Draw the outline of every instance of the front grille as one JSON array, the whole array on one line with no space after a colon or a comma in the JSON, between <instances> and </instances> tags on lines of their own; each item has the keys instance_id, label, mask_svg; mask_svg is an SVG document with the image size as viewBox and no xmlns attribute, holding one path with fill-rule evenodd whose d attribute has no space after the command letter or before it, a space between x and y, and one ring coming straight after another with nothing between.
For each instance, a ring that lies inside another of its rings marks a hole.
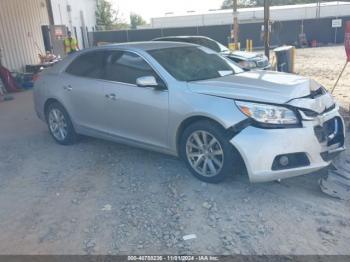
<instances>
[{"instance_id":1,"label":"front grille","mask_svg":"<svg viewBox=\"0 0 350 262\"><path fill-rule=\"evenodd\" d=\"M314 118L320 115L322 115L335 109L336 108L336 104L333 104L333 105L325 109L323 112L319 113L312 110L306 109L300 109L305 115L305 116L309 117L313 117Z\"/></svg>"},{"instance_id":2,"label":"front grille","mask_svg":"<svg viewBox=\"0 0 350 262\"><path fill-rule=\"evenodd\" d=\"M339 144L339 146L343 146L344 144L344 138L343 125L342 120L338 116L327 121L322 125L324 126L318 126L314 127L315 134L317 138L320 143L327 142L327 146L336 145L334 144Z\"/></svg>"}]
</instances>

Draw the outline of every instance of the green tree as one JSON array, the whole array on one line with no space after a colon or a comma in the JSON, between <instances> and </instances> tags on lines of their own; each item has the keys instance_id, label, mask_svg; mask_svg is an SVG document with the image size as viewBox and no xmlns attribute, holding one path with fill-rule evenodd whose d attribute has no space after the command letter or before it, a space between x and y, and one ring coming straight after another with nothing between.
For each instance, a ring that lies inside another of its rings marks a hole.
<instances>
[{"instance_id":1,"label":"green tree","mask_svg":"<svg viewBox=\"0 0 350 262\"><path fill-rule=\"evenodd\" d=\"M256 1L252 0L238 0L238 7L241 8L254 6L256 5ZM222 4L221 9L232 9L233 7L233 0L224 0Z\"/></svg>"},{"instance_id":2,"label":"green tree","mask_svg":"<svg viewBox=\"0 0 350 262\"><path fill-rule=\"evenodd\" d=\"M145 25L146 23L146 21L142 18L143 17L139 15L134 13L131 13L130 16L130 23L131 29L136 29L137 27L137 26L141 25Z\"/></svg>"},{"instance_id":3,"label":"green tree","mask_svg":"<svg viewBox=\"0 0 350 262\"><path fill-rule=\"evenodd\" d=\"M97 7L95 15L96 15L96 21L97 29L100 30L126 29L129 26L124 22L119 19L119 10L117 10L113 9L112 4L107 0L98 0L97 3Z\"/></svg>"}]
</instances>

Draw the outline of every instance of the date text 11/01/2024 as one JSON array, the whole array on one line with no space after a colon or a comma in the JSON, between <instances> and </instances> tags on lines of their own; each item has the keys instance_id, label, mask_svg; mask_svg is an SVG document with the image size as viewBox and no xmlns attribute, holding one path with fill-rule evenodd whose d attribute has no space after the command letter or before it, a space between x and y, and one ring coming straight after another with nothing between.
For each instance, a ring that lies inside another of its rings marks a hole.
<instances>
[{"instance_id":1,"label":"date text 11/01/2024","mask_svg":"<svg viewBox=\"0 0 350 262\"><path fill-rule=\"evenodd\" d=\"M219 259L218 257L214 256L128 256L128 261L218 261Z\"/></svg>"}]
</instances>

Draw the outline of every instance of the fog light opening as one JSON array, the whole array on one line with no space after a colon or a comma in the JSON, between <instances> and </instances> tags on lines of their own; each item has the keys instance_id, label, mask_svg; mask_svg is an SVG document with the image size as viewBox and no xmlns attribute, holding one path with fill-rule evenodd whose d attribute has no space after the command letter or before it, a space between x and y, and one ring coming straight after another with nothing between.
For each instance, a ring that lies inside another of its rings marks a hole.
<instances>
[{"instance_id":1,"label":"fog light opening","mask_svg":"<svg viewBox=\"0 0 350 262\"><path fill-rule=\"evenodd\" d=\"M272 170L282 170L294 168L309 166L310 162L306 154L301 152L302 153L297 153L285 154L276 156L273 162L272 166Z\"/></svg>"}]
</instances>

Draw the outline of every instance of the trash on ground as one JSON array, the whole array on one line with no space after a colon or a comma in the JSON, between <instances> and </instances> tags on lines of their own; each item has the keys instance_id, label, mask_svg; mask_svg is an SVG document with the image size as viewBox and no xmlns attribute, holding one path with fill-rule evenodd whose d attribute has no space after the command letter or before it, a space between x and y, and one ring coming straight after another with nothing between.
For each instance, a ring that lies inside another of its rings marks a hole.
<instances>
[{"instance_id":1,"label":"trash on ground","mask_svg":"<svg viewBox=\"0 0 350 262\"><path fill-rule=\"evenodd\" d=\"M346 200L350 200L350 163L346 159L347 154L343 153L334 161L333 166L329 168L327 177L321 178L319 182L321 190L326 194L339 199Z\"/></svg>"},{"instance_id":2,"label":"trash on ground","mask_svg":"<svg viewBox=\"0 0 350 262\"><path fill-rule=\"evenodd\" d=\"M211 209L212 205L210 203L206 202L205 201L202 205L203 208L207 209Z\"/></svg>"},{"instance_id":3,"label":"trash on ground","mask_svg":"<svg viewBox=\"0 0 350 262\"><path fill-rule=\"evenodd\" d=\"M183 240L187 241L188 240L195 239L198 237L194 234L189 234L191 235L187 235L183 236Z\"/></svg>"},{"instance_id":4,"label":"trash on ground","mask_svg":"<svg viewBox=\"0 0 350 262\"><path fill-rule=\"evenodd\" d=\"M112 210L112 206L108 204L106 205L102 208L102 211L111 211Z\"/></svg>"}]
</instances>

